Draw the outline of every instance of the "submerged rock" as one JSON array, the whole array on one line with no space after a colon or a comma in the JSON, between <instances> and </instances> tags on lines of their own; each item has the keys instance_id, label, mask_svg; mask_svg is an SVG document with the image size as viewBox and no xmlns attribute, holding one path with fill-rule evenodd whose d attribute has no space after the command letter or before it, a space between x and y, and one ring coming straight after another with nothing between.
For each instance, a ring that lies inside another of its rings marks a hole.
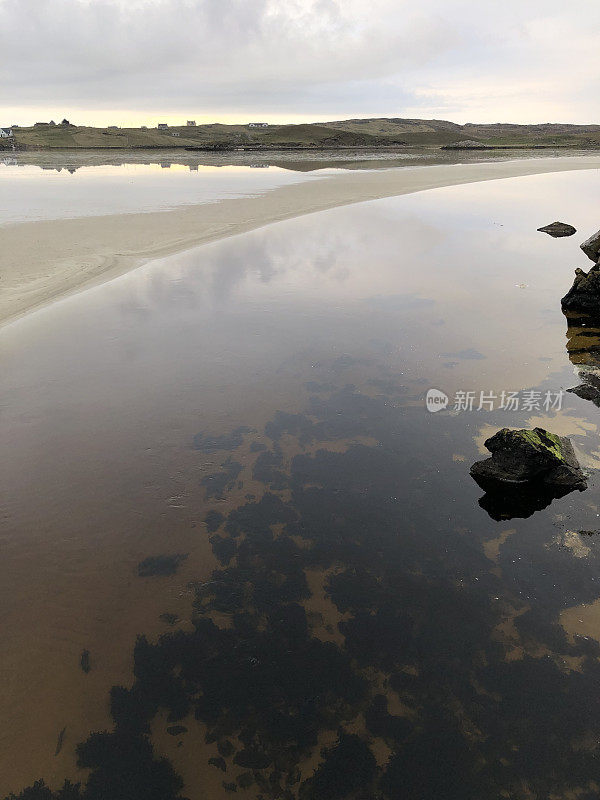
<instances>
[{"instance_id":1,"label":"submerged rock","mask_svg":"<svg viewBox=\"0 0 600 800\"><path fill-rule=\"evenodd\" d=\"M562 310L584 312L590 314L600 315L600 264L597 264L588 271L588 274L578 267L575 271L575 278L572 286L568 293L561 300Z\"/></svg>"},{"instance_id":2,"label":"submerged rock","mask_svg":"<svg viewBox=\"0 0 600 800\"><path fill-rule=\"evenodd\" d=\"M596 264L597 264L600 258L600 229L580 245L580 246L584 253Z\"/></svg>"},{"instance_id":3,"label":"submerged rock","mask_svg":"<svg viewBox=\"0 0 600 800\"><path fill-rule=\"evenodd\" d=\"M485 441L485 446L493 454L490 458L477 462L471 467L470 474L483 489L512 486L521 487L533 484L570 491L576 489L582 490L586 488L586 479L577 460L569 439L552 434L541 428L530 430L513 430L504 428Z\"/></svg>"},{"instance_id":4,"label":"submerged rock","mask_svg":"<svg viewBox=\"0 0 600 800\"><path fill-rule=\"evenodd\" d=\"M537 229L537 231L546 233L555 238L570 236L576 233L576 228L569 224L557 221Z\"/></svg>"}]
</instances>

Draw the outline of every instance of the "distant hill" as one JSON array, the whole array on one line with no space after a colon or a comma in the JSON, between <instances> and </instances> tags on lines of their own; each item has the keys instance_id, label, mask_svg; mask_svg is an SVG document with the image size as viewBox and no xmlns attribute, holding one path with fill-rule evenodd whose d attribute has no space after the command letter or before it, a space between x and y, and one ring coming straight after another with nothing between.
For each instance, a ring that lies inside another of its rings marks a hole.
<instances>
[{"instance_id":1,"label":"distant hill","mask_svg":"<svg viewBox=\"0 0 600 800\"><path fill-rule=\"evenodd\" d=\"M218 149L288 149L391 148L404 146L439 147L465 142L474 148L515 148L546 147L600 148L600 125L570 125L557 123L537 125L520 125L505 123L460 125L448 121L393 118L376 118L256 127L215 123L206 125L173 127L163 130L152 128L98 128L61 124L53 125L45 124L27 128L14 127L14 141L17 149L84 149L88 148L115 149L166 149L181 148Z\"/></svg>"}]
</instances>

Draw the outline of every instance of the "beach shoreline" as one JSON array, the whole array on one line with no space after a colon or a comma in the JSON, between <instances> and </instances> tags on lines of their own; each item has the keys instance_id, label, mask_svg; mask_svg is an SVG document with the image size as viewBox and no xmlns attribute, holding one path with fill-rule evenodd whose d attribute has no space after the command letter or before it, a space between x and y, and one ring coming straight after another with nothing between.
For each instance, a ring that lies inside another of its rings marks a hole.
<instances>
[{"instance_id":1,"label":"beach shoreline","mask_svg":"<svg viewBox=\"0 0 600 800\"><path fill-rule=\"evenodd\" d=\"M347 205L454 185L557 172L600 168L600 155L525 159L465 164L414 166L330 175L315 180L278 187L258 195L185 206L172 210L48 220L8 224L0 228L2 247L0 251L0 328L59 299L108 281L149 261L295 217Z\"/></svg>"}]
</instances>

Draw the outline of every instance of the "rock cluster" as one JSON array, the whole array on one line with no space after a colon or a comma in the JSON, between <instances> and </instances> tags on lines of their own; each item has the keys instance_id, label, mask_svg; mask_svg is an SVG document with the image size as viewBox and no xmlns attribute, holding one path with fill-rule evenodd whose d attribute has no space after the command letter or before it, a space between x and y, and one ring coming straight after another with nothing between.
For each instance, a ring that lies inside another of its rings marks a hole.
<instances>
[{"instance_id":1,"label":"rock cluster","mask_svg":"<svg viewBox=\"0 0 600 800\"><path fill-rule=\"evenodd\" d=\"M581 250L594 262L594 266L587 273L580 268L576 268L574 282L568 293L561 299L562 310L580 312L591 315L600 315L600 230L581 244Z\"/></svg>"}]
</instances>

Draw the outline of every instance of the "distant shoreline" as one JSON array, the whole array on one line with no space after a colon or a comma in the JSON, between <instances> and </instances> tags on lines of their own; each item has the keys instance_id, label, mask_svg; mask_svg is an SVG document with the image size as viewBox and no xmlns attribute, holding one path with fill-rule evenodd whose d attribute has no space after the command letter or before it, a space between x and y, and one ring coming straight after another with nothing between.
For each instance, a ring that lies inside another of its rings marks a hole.
<instances>
[{"instance_id":1,"label":"distant shoreline","mask_svg":"<svg viewBox=\"0 0 600 800\"><path fill-rule=\"evenodd\" d=\"M64 219L8 224L0 228L1 245L0 252L0 325L4 325L57 300L125 273L149 261L283 220L340 206L454 185L531 175L575 170L600 169L600 155L588 156L519 159L462 164L415 166L321 176L315 180L278 187L257 196L229 199L165 211Z\"/></svg>"},{"instance_id":2,"label":"distant shoreline","mask_svg":"<svg viewBox=\"0 0 600 800\"><path fill-rule=\"evenodd\" d=\"M555 123L528 125L505 123L482 124L474 123L459 124L447 120L388 117L384 118L352 119L290 124L275 124L249 121L243 124L194 123L174 125L156 121L154 125L132 128L109 125L103 128L76 125L66 120L59 123L40 121L29 127L11 126L9 139L0 139L0 148L21 150L77 148L89 149L118 147L123 149L200 148L220 149L255 148L267 150L278 149L339 149L362 147L372 149L395 147L442 147L474 144L491 148L539 148L570 147L575 149L600 148L600 125L582 125Z\"/></svg>"}]
</instances>

